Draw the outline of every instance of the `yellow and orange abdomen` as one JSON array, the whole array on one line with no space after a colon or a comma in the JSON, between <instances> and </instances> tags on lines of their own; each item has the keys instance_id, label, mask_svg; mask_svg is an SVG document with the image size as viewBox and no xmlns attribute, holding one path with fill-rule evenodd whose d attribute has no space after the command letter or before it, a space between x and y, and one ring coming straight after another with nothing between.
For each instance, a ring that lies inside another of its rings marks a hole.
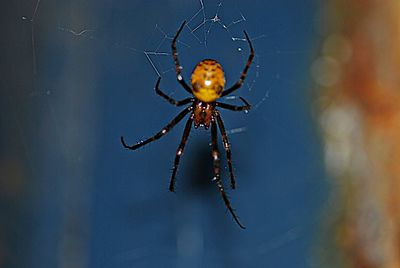
<instances>
[{"instance_id":1,"label":"yellow and orange abdomen","mask_svg":"<svg viewBox=\"0 0 400 268\"><path fill-rule=\"evenodd\" d=\"M225 77L224 72L221 65L217 61L209 59L207 59L200 62L195 68L191 76L192 90L195 97L204 102L212 102L219 98L221 95L225 86Z\"/></svg>"}]
</instances>

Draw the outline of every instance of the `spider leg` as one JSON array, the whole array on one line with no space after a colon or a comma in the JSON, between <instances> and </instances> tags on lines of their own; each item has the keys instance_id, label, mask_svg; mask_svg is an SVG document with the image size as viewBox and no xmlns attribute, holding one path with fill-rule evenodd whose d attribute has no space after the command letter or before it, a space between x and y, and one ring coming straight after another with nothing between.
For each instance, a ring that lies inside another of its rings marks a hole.
<instances>
[{"instance_id":1,"label":"spider leg","mask_svg":"<svg viewBox=\"0 0 400 268\"><path fill-rule=\"evenodd\" d=\"M217 121L221 134L223 143L227 158L228 166L230 174L231 184L231 188L234 189L236 188L235 178L234 176L232 164L231 150L231 146L229 142L228 138L222 119L218 112L217 112L215 118L216 116Z\"/></svg>"},{"instance_id":2,"label":"spider leg","mask_svg":"<svg viewBox=\"0 0 400 268\"><path fill-rule=\"evenodd\" d=\"M184 110L177 115L171 122L160 131L152 137L131 146L128 146L125 142L123 136L121 136L121 142L124 147L131 150L135 150L147 144L160 138L167 133L178 123L190 112L191 112L193 108L194 107L190 106Z\"/></svg>"},{"instance_id":3,"label":"spider leg","mask_svg":"<svg viewBox=\"0 0 400 268\"><path fill-rule=\"evenodd\" d=\"M215 121L212 121L211 124L212 149L212 153L214 170L214 176L215 174L214 181L215 181L220 192L224 202L227 208L230 212L237 224L243 229L245 229L245 226L241 224L233 209L227 196L223 185L220 176L220 163L219 152L217 142L217 126Z\"/></svg>"},{"instance_id":4,"label":"spider leg","mask_svg":"<svg viewBox=\"0 0 400 268\"><path fill-rule=\"evenodd\" d=\"M194 101L194 98L188 98L178 101L170 97L161 90L159 86L160 84L161 77L159 77L157 81L155 89L156 93L165 99L170 103L176 106L181 106L189 103Z\"/></svg>"},{"instance_id":5,"label":"spider leg","mask_svg":"<svg viewBox=\"0 0 400 268\"><path fill-rule=\"evenodd\" d=\"M175 65L176 72L178 81L185 90L191 94L192 94L192 92L191 88L185 81L182 75L181 76L181 72L183 68L180 64L179 62L177 49L177 45L176 45L178 37L186 23L186 21L184 21L181 25L174 38L171 46L172 48L172 53Z\"/></svg>"},{"instance_id":6,"label":"spider leg","mask_svg":"<svg viewBox=\"0 0 400 268\"><path fill-rule=\"evenodd\" d=\"M244 31L245 36L250 48L250 54L246 65L240 77L239 81L235 83L232 87L224 91L221 96L225 96L231 93L236 90L242 86L245 79L247 75L248 70L251 64L254 57L254 50L252 44L248 35L246 31Z\"/></svg>"},{"instance_id":7,"label":"spider leg","mask_svg":"<svg viewBox=\"0 0 400 268\"><path fill-rule=\"evenodd\" d=\"M226 109L234 111L246 111L250 110L251 106L244 98L240 97L239 98L246 104L243 106L237 106L224 103L216 102L216 106Z\"/></svg>"},{"instance_id":8,"label":"spider leg","mask_svg":"<svg viewBox=\"0 0 400 268\"><path fill-rule=\"evenodd\" d=\"M193 117L189 117L189 119L187 121L184 131L180 144L177 150L174 162L172 174L170 182L169 189L172 192L174 192L176 175L180 160L182 153L183 155L184 148L188 139L192 124L193 119L191 118Z\"/></svg>"}]
</instances>

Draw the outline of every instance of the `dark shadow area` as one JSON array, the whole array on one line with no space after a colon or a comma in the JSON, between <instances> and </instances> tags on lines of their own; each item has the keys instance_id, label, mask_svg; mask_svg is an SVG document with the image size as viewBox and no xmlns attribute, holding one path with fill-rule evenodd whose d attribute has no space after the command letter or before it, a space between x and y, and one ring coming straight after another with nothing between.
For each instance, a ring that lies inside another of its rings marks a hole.
<instances>
[{"instance_id":1,"label":"dark shadow area","mask_svg":"<svg viewBox=\"0 0 400 268\"><path fill-rule=\"evenodd\" d=\"M237 237L234 233L242 231L233 219L226 207L215 183L212 179L214 177L213 168L213 163L209 141L210 131L203 131L202 135L207 136L192 144L191 148L185 156L190 166L185 168L182 176L181 189L180 195L182 195L181 202L187 202L200 203L203 205L201 218L205 219L197 224L202 233L214 246L214 251L220 258L221 263L226 267L233 267L238 265L233 262L235 261L230 251L226 251L226 243L234 242ZM225 154L220 137L218 138L221 163L221 178L229 198L234 195L236 191L230 188L230 180ZM234 207L235 202L230 201ZM240 198L236 198L237 203ZM225 239L220 239L222 235ZM240 210L238 213L240 218Z\"/></svg>"},{"instance_id":2,"label":"dark shadow area","mask_svg":"<svg viewBox=\"0 0 400 268\"><path fill-rule=\"evenodd\" d=\"M29 266L25 258L30 254L29 243L33 236L31 204L29 198L32 194L32 187L35 183L31 180L36 170L35 163L35 154L37 135L35 131L39 117L37 112L42 108L33 96L35 79L32 72L31 43L26 40L30 40L26 30L26 24L16 19L20 17L19 13L31 8L30 3L26 1L18 2L13 1L2 7L0 13L0 29L3 35L0 45L1 52L0 59L0 70L1 74L0 85L0 267L24 267Z\"/></svg>"},{"instance_id":3,"label":"dark shadow area","mask_svg":"<svg viewBox=\"0 0 400 268\"><path fill-rule=\"evenodd\" d=\"M184 173L180 177L185 178L185 182L181 182L182 188L181 190L188 194L199 195L203 195L207 194L215 188L214 184L210 179L214 177L213 170L213 165L211 155L211 149L207 142L204 139L202 143L198 142L190 145L192 147L189 152L185 153L184 157L186 158L186 163L190 163L190 167L184 169Z\"/></svg>"}]
</instances>

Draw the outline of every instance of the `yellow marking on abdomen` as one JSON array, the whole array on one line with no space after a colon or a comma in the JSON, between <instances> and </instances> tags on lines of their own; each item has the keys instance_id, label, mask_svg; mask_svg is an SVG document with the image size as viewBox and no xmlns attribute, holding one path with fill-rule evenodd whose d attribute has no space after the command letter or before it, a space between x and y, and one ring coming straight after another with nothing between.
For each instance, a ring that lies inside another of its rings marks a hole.
<instances>
[{"instance_id":1,"label":"yellow marking on abdomen","mask_svg":"<svg viewBox=\"0 0 400 268\"><path fill-rule=\"evenodd\" d=\"M222 67L219 63L214 60L203 60L196 66L192 74L191 80L192 84L192 90L195 97L202 101L207 102L212 102L220 97L225 86L225 78L224 73Z\"/></svg>"}]
</instances>

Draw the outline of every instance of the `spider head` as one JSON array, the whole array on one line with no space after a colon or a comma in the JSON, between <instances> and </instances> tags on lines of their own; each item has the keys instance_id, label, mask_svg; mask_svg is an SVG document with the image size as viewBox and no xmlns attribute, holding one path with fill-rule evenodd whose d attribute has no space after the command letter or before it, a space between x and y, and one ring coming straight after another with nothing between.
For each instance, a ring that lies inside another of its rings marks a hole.
<instances>
[{"instance_id":1,"label":"spider head","mask_svg":"<svg viewBox=\"0 0 400 268\"><path fill-rule=\"evenodd\" d=\"M224 72L221 65L216 61L211 59L207 59L202 61L195 67L191 77L192 91L195 97L200 100L204 102L212 102L219 98L221 95L225 86L225 77Z\"/></svg>"}]
</instances>

